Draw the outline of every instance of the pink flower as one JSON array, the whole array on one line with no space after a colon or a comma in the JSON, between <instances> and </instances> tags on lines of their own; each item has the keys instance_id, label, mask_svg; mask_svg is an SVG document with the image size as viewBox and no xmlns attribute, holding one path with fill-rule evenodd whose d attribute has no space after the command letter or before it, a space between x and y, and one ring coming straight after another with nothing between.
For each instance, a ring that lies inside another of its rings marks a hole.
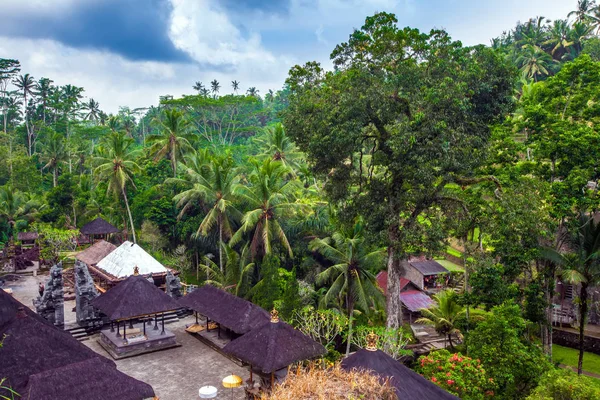
<instances>
[{"instance_id":1,"label":"pink flower","mask_svg":"<svg viewBox=\"0 0 600 400\"><path fill-rule=\"evenodd\" d=\"M447 371L446 376L450 377L452 375L450 374L452 373L448 372Z\"/></svg>"}]
</instances>

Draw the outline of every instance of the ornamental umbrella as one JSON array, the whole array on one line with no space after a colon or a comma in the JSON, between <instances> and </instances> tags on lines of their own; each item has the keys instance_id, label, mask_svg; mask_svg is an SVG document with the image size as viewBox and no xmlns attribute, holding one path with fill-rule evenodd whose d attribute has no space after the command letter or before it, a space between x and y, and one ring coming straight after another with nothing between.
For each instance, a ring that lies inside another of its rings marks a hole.
<instances>
[{"instance_id":1,"label":"ornamental umbrella","mask_svg":"<svg viewBox=\"0 0 600 400\"><path fill-rule=\"evenodd\" d=\"M273 383L274 377L273 373L298 361L309 359L325 354L326 350L323 346L286 323L279 321L277 310L272 310L271 315L271 322L258 327L227 344L222 350L259 369L263 372L271 375L271 383Z\"/></svg>"},{"instance_id":2,"label":"ornamental umbrella","mask_svg":"<svg viewBox=\"0 0 600 400\"><path fill-rule=\"evenodd\" d=\"M236 375L233 375L233 374L228 376L223 379L222 383L225 388L231 388L232 390L232 400L233 398L233 389L238 387L242 385L242 378Z\"/></svg>"}]
</instances>

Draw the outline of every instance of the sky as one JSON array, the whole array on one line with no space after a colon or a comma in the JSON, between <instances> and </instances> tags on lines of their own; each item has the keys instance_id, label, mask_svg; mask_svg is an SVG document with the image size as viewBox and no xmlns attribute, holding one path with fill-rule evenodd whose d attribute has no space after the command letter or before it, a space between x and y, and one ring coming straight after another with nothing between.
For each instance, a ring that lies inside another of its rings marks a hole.
<instances>
[{"instance_id":1,"label":"sky","mask_svg":"<svg viewBox=\"0 0 600 400\"><path fill-rule=\"evenodd\" d=\"M409 26L428 31L433 28L444 28L455 39L467 45L489 44L491 39L514 27L516 23L540 15L553 20L566 17L576 6L577 0L51 0L0 0L0 58L20 59L23 73L28 72L36 78L48 77L58 85L71 84L85 88L84 96L97 100L105 112L118 112L119 106L144 107L157 104L161 95L179 96L194 93L192 87L197 80L207 85L215 78L222 84L221 93L231 92L231 81L238 80L243 91L252 86L259 89L259 94L282 88L290 67L310 61L318 61L330 68L329 55L337 43L345 42L353 30L362 26L366 17L380 11L392 12L397 16L400 26Z\"/></svg>"}]
</instances>

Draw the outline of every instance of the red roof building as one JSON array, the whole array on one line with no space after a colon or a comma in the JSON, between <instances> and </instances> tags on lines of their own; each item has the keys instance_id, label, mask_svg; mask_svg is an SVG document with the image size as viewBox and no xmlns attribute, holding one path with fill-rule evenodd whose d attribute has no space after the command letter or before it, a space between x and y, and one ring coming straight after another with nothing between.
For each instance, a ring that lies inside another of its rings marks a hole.
<instances>
[{"instance_id":1,"label":"red roof building","mask_svg":"<svg viewBox=\"0 0 600 400\"><path fill-rule=\"evenodd\" d=\"M400 279L401 301L407 314L408 319L412 320L412 313L418 313L423 308L428 308L434 304L433 300L416 285L408 279L402 277ZM387 294L387 285L388 275L387 271L382 271L377 274L376 279L379 286L383 291L385 296Z\"/></svg>"}]
</instances>

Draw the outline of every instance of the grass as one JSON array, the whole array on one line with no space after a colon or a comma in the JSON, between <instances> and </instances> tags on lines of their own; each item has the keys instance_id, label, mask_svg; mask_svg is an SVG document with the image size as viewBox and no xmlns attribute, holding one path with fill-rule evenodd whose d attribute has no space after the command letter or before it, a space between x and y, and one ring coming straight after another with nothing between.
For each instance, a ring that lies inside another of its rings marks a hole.
<instances>
[{"instance_id":1,"label":"grass","mask_svg":"<svg viewBox=\"0 0 600 400\"><path fill-rule=\"evenodd\" d=\"M463 267L448 260L440 259L436 259L436 261L448 270L452 272L464 272L464 268Z\"/></svg>"},{"instance_id":2,"label":"grass","mask_svg":"<svg viewBox=\"0 0 600 400\"><path fill-rule=\"evenodd\" d=\"M578 362L578 357L579 353L578 350L558 345L553 345L553 361L556 362L577 368ZM583 370L589 372L600 375L600 355L588 352L585 351L583 361Z\"/></svg>"}]
</instances>

